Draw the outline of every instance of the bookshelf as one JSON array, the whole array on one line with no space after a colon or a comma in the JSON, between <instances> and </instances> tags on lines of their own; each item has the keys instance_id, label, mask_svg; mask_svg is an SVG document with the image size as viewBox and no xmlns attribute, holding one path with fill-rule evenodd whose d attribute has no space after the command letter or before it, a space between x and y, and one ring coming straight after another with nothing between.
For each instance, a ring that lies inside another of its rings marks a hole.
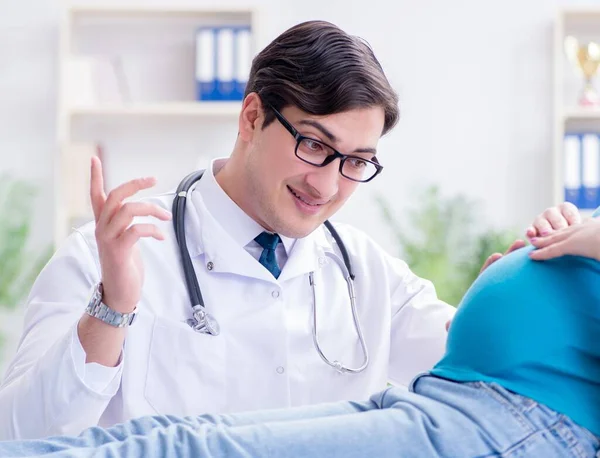
<instances>
[{"instance_id":1,"label":"bookshelf","mask_svg":"<svg viewBox=\"0 0 600 458\"><path fill-rule=\"evenodd\" d=\"M58 78L57 139L54 162L54 240L56 247L68 236L73 226L93 218L89 201L89 156L95 153L103 138L82 141L81 127L103 123L147 122L151 129L156 130L157 123L164 122L171 127L176 124L179 133L184 126L194 126L189 120L208 121L213 129L216 123L233 123L238 119L241 101L197 101L195 81L195 30L203 25L249 25L252 31L250 48L253 54L256 48L257 12L252 8L219 7L132 6L117 4L76 5L65 2L60 25Z\"/></svg>"},{"instance_id":2,"label":"bookshelf","mask_svg":"<svg viewBox=\"0 0 600 458\"><path fill-rule=\"evenodd\" d=\"M554 34L553 96L554 114L553 165L553 194L552 198L554 205L565 201L565 162L564 137L566 133L600 133L600 106L581 106L577 100L584 83L584 77L568 59L565 50L565 38L572 35L582 42L593 41L600 43L600 7L566 7L559 10L556 19ZM594 87L600 91L600 73L593 79ZM591 216L593 209L580 208L583 217Z\"/></svg>"}]
</instances>

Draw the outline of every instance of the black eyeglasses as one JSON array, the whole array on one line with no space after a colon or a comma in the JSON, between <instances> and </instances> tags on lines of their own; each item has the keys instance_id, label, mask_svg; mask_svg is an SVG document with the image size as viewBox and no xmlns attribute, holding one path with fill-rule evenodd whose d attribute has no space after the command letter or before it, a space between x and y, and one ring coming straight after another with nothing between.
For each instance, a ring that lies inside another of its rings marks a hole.
<instances>
[{"instance_id":1,"label":"black eyeglasses","mask_svg":"<svg viewBox=\"0 0 600 458\"><path fill-rule=\"evenodd\" d=\"M367 160L359 156L342 154L332 147L318 140L303 136L286 120L284 116L271 106L269 105L278 120L290 133L296 140L295 155L303 161L311 165L319 167L324 167L340 157L340 163L339 170L341 175L353 181L360 182L366 182L370 181L378 175L383 169L375 157L371 160Z\"/></svg>"}]
</instances>

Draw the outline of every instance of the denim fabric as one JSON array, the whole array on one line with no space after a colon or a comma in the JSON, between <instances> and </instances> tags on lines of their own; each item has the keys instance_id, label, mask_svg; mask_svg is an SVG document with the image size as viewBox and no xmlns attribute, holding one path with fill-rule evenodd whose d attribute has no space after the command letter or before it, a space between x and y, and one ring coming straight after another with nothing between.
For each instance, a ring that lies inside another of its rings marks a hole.
<instances>
[{"instance_id":1,"label":"denim fabric","mask_svg":"<svg viewBox=\"0 0 600 458\"><path fill-rule=\"evenodd\" d=\"M409 390L392 387L374 395L366 402L340 402L291 409L254 412L232 415L208 415L191 418L177 418L165 416L144 417L108 429L90 428L76 438L56 437L43 440L3 442L0 446L0 457L50 456L55 457L188 457L341 457L345 458L426 457L504 457L569 458L596 457L600 446L598 438L566 417L532 400L508 391L498 385L481 382L458 383L424 374L413 381Z\"/></svg>"}]
</instances>

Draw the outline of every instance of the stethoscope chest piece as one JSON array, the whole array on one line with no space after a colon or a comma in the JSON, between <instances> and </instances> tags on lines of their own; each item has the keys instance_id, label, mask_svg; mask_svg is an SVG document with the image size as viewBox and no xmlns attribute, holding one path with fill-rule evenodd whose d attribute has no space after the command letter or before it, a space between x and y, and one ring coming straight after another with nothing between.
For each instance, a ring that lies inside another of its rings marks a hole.
<instances>
[{"instance_id":1,"label":"stethoscope chest piece","mask_svg":"<svg viewBox=\"0 0 600 458\"><path fill-rule=\"evenodd\" d=\"M206 310L198 282L187 246L185 235L185 211L188 194L193 184L201 178L203 171L197 171L187 176L178 186L172 208L174 229L182 261L185 280L193 311L192 318L186 320L188 325L199 333L215 336L220 335L220 328L216 319ZM324 354L319 344L317 325L315 278L314 272L309 273L309 283L312 290L312 312L313 322L312 331L314 344L319 355L325 363L341 373L358 373L365 370L369 362L369 356L358 318L354 285L354 274L348 253L338 233L329 221L325 221L324 225L337 244L344 260L339 259L334 253L326 252L326 257L321 259L319 263L321 267L327 263L327 257L335 261L342 271L347 284L350 303L354 324L364 356L363 362L359 367L353 368L347 367L337 360L331 361ZM207 268L212 271L212 263L208 263Z\"/></svg>"},{"instance_id":2,"label":"stethoscope chest piece","mask_svg":"<svg viewBox=\"0 0 600 458\"><path fill-rule=\"evenodd\" d=\"M187 320L188 325L190 325L196 332L208 334L215 336L219 335L220 331L220 327L216 319L209 313L206 310L202 305L195 305L193 308L193 318Z\"/></svg>"}]
</instances>

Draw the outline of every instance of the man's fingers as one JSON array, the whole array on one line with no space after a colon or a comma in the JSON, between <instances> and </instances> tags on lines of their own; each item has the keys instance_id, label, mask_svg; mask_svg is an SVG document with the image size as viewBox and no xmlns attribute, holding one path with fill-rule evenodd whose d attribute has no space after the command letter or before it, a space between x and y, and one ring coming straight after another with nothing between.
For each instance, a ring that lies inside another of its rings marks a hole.
<instances>
[{"instance_id":1,"label":"man's fingers","mask_svg":"<svg viewBox=\"0 0 600 458\"><path fill-rule=\"evenodd\" d=\"M503 256L501 253L494 253L488 257L480 270L480 274L493 263L499 259Z\"/></svg>"},{"instance_id":2,"label":"man's fingers","mask_svg":"<svg viewBox=\"0 0 600 458\"><path fill-rule=\"evenodd\" d=\"M165 209L148 202L129 202L122 205L121 207L106 227L104 236L108 239L117 238L123 234L132 223L136 217L154 217L163 221L167 221L171 219L171 213Z\"/></svg>"},{"instance_id":3,"label":"man's fingers","mask_svg":"<svg viewBox=\"0 0 600 458\"><path fill-rule=\"evenodd\" d=\"M543 248L534 250L529 253L531 259L536 260L545 260L554 258L559 257L565 254L565 250L566 242L562 241L557 243L547 246Z\"/></svg>"},{"instance_id":4,"label":"man's fingers","mask_svg":"<svg viewBox=\"0 0 600 458\"><path fill-rule=\"evenodd\" d=\"M133 196L139 191L153 187L156 183L156 179L153 177L148 177L144 178L138 178L122 184L109 193L104 206L105 207L102 216L103 221L106 225L112 218L122 205L123 200Z\"/></svg>"},{"instance_id":5,"label":"man's fingers","mask_svg":"<svg viewBox=\"0 0 600 458\"><path fill-rule=\"evenodd\" d=\"M492 264L504 256L502 253L494 253L488 257L480 270L480 274ZM525 246L525 242L522 240L515 240L504 254L508 254L512 252Z\"/></svg>"},{"instance_id":6,"label":"man's fingers","mask_svg":"<svg viewBox=\"0 0 600 458\"><path fill-rule=\"evenodd\" d=\"M120 238L122 245L122 249L128 249L132 247L140 238L146 238L150 237L159 240L164 240L164 235L155 225L151 224L136 224L129 227L123 234Z\"/></svg>"},{"instance_id":7,"label":"man's fingers","mask_svg":"<svg viewBox=\"0 0 600 458\"><path fill-rule=\"evenodd\" d=\"M565 202L560 205L561 212L563 216L567 221L569 225L578 224L582 221L581 215L579 211L576 206L569 202Z\"/></svg>"},{"instance_id":8,"label":"man's fingers","mask_svg":"<svg viewBox=\"0 0 600 458\"><path fill-rule=\"evenodd\" d=\"M523 248L526 244L523 240L517 239L519 240L515 240L507 250L504 254L508 254L516 250Z\"/></svg>"},{"instance_id":9,"label":"man's fingers","mask_svg":"<svg viewBox=\"0 0 600 458\"><path fill-rule=\"evenodd\" d=\"M96 223L99 221L106 200L106 196L104 190L104 186L101 162L99 158L95 156L91 158L90 183L90 195L91 203Z\"/></svg>"}]
</instances>

